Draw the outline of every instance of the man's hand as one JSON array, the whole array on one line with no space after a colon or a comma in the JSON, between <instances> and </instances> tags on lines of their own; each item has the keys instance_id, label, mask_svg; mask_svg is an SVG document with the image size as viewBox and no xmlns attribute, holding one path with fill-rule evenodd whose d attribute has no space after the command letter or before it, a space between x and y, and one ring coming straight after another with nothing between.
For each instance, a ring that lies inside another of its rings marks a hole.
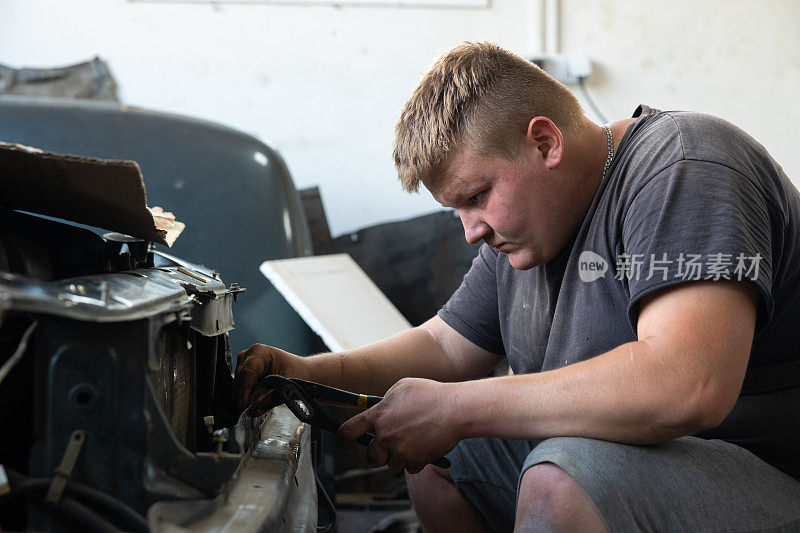
<instances>
[{"instance_id":1,"label":"man's hand","mask_svg":"<svg viewBox=\"0 0 800 533\"><path fill-rule=\"evenodd\" d=\"M289 377L307 379L307 364L306 359L277 348L260 344L254 344L249 348L239 353L237 357L237 363L234 381L234 394L240 408L244 409L249 405L250 395L258 380L264 375L277 374Z\"/></svg>"},{"instance_id":2,"label":"man's hand","mask_svg":"<svg viewBox=\"0 0 800 533\"><path fill-rule=\"evenodd\" d=\"M337 445L343 445L368 432L375 434L375 438L370 445L367 453L370 466L377 467L387 464L392 472L401 472L405 469L412 474L420 471L429 463L453 449L460 439L456 429L457 425L451 415L454 398L454 389L459 384L445 383L419 378L405 378L397 382L386 394L383 400L370 409L355 416L342 425L337 435Z\"/></svg>"}]
</instances>

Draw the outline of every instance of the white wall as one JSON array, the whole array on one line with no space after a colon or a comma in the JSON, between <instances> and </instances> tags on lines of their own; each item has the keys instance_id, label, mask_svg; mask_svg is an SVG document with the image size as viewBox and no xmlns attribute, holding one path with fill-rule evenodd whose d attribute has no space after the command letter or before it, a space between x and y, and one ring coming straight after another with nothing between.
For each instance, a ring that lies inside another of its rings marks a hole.
<instances>
[{"instance_id":1,"label":"white wall","mask_svg":"<svg viewBox=\"0 0 800 533\"><path fill-rule=\"evenodd\" d=\"M0 63L15 66L46 67L72 63L98 55L108 61L119 84L124 103L219 121L252 133L276 146L283 154L299 188L320 184L334 235L379 222L412 216L439 207L425 193L412 197L399 191L391 159L393 127L402 105L421 74L438 53L463 40L490 39L525 55L541 52L541 0L493 0L488 8L477 9L128 2L123 0L0 0ZM800 123L800 108L794 98L800 83L800 4L790 0L673 0L669 2L650 0L562 0L561 52L590 54L597 72L588 85L609 119L627 117L640 101L655 107L709 111L734 121L762 141L800 184L800 150L795 149Z\"/></svg>"},{"instance_id":2,"label":"white wall","mask_svg":"<svg viewBox=\"0 0 800 533\"><path fill-rule=\"evenodd\" d=\"M796 185L800 185L800 56L800 3L795 0L617 0L613 1L563 0L562 8L566 26L562 35L562 49L567 52L589 52L594 60L595 75L588 83L592 95L607 115L622 116L631 112L639 102L661 109L682 109L707 112L724 118L740 126L765 145Z\"/></svg>"}]
</instances>

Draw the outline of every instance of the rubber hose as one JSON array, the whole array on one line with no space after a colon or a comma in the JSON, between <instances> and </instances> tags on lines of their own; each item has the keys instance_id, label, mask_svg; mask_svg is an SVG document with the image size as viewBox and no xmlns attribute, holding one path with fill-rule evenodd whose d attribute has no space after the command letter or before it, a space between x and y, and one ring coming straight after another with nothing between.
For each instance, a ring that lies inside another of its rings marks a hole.
<instances>
[{"instance_id":1,"label":"rubber hose","mask_svg":"<svg viewBox=\"0 0 800 533\"><path fill-rule=\"evenodd\" d=\"M65 493L85 503L93 504L93 505L111 513L123 520L126 525L133 526L132 531L149 531L147 521L136 511L120 501L97 489L83 484L72 483L68 483L65 488ZM29 478L20 485L26 488L30 486L36 490L46 491L49 487L52 480L49 478Z\"/></svg>"},{"instance_id":2,"label":"rubber hose","mask_svg":"<svg viewBox=\"0 0 800 533\"><path fill-rule=\"evenodd\" d=\"M89 508L76 500L70 496L62 496L58 504L53 510L58 513L62 514L70 520L81 525L82 528L93 533L104 533L118 531L118 527L95 513ZM3 497L3 504L7 503L10 499L22 495L40 497L34 493L41 492L39 487L21 486L17 485L12 488L12 492Z\"/></svg>"},{"instance_id":3,"label":"rubber hose","mask_svg":"<svg viewBox=\"0 0 800 533\"><path fill-rule=\"evenodd\" d=\"M146 519L131 507L100 490L87 485L75 482L69 482L65 487L65 493L92 504L110 512L124 521L126 525L131 526L131 530L146 532L150 530ZM9 478L14 481L14 490L18 487L22 490L46 491L52 482L52 478L29 478L14 470L8 469Z\"/></svg>"},{"instance_id":4,"label":"rubber hose","mask_svg":"<svg viewBox=\"0 0 800 533\"><path fill-rule=\"evenodd\" d=\"M118 532L119 528L94 512L88 507L69 496L62 496L58 504L55 509L62 513L75 522L90 531L97 533Z\"/></svg>"}]
</instances>

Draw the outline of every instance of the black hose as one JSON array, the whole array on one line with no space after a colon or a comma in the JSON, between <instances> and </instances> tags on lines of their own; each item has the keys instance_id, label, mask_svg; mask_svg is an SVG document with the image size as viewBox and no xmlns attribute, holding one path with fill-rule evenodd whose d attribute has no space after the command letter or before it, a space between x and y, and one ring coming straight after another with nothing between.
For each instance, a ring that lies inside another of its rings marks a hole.
<instances>
[{"instance_id":1,"label":"black hose","mask_svg":"<svg viewBox=\"0 0 800 533\"><path fill-rule=\"evenodd\" d=\"M149 531L148 525L146 519L130 507L96 488L81 484L75 483L68 483L65 488L65 493L87 503L89 503L101 508L122 519L126 525L134 526L134 531ZM47 491L53 478L30 478L21 485L24 487L30 486L33 490Z\"/></svg>"},{"instance_id":2,"label":"black hose","mask_svg":"<svg viewBox=\"0 0 800 533\"><path fill-rule=\"evenodd\" d=\"M79 525L84 529L96 533L106 533L120 530L115 525L95 513L89 508L70 496L63 496L52 510L63 515L69 520ZM43 492L39 487L34 487L17 484L15 484L10 493L5 495L0 502L0 507L16 497L23 496L35 497L37 500L43 500L42 494L36 494ZM40 501L43 508L44 504Z\"/></svg>"},{"instance_id":3,"label":"black hose","mask_svg":"<svg viewBox=\"0 0 800 533\"><path fill-rule=\"evenodd\" d=\"M81 483L69 482L65 487L65 494L78 498L97 507L101 507L103 511L107 511L119 518L133 531L150 531L146 519L132 508L115 498L93 487ZM40 498L47 492L53 478L28 478L15 470L7 469L9 479L13 482L11 497L17 491L27 494L34 494ZM112 529L120 529L112 525Z\"/></svg>"},{"instance_id":4,"label":"black hose","mask_svg":"<svg viewBox=\"0 0 800 533\"><path fill-rule=\"evenodd\" d=\"M62 496L54 510L62 513L74 522L89 531L96 533L103 533L119 531L118 527L97 514L88 507L69 496Z\"/></svg>"}]
</instances>

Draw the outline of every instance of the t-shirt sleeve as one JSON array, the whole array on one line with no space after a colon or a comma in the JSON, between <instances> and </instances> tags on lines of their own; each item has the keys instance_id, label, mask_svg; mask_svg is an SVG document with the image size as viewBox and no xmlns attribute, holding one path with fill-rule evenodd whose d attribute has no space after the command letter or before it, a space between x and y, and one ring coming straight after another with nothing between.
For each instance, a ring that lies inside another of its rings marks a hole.
<instances>
[{"instance_id":1,"label":"t-shirt sleeve","mask_svg":"<svg viewBox=\"0 0 800 533\"><path fill-rule=\"evenodd\" d=\"M757 331L768 322L772 314L772 234L769 205L763 190L748 177L736 170L718 163L681 159L649 179L635 194L624 216L622 230L622 250L617 255L616 276L628 284L630 298L628 312L631 324L636 331L640 301L643 296L658 289L688 281L730 279L755 283L761 294Z\"/></svg>"},{"instance_id":2,"label":"t-shirt sleeve","mask_svg":"<svg viewBox=\"0 0 800 533\"><path fill-rule=\"evenodd\" d=\"M480 347L493 353L505 354L499 324L496 268L497 254L487 245L483 244L459 287L439 311L438 316L465 338Z\"/></svg>"}]
</instances>

